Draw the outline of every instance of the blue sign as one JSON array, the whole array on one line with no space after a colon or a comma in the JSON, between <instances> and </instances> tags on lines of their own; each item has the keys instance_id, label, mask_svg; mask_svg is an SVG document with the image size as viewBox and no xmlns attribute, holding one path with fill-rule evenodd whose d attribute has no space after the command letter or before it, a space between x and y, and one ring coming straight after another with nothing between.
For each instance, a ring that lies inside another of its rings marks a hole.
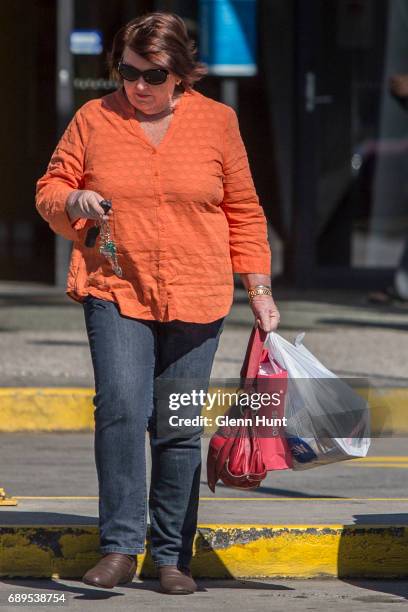
<instances>
[{"instance_id":1,"label":"blue sign","mask_svg":"<svg viewBox=\"0 0 408 612\"><path fill-rule=\"evenodd\" d=\"M103 51L103 44L102 33L97 30L73 30L70 35L70 50L72 54L85 55L100 55Z\"/></svg>"},{"instance_id":2,"label":"blue sign","mask_svg":"<svg viewBox=\"0 0 408 612\"><path fill-rule=\"evenodd\" d=\"M256 55L257 34L256 25L256 0L200 0L199 11L200 33L199 55L201 61L208 65L209 74L224 76L251 76L257 74Z\"/></svg>"}]
</instances>

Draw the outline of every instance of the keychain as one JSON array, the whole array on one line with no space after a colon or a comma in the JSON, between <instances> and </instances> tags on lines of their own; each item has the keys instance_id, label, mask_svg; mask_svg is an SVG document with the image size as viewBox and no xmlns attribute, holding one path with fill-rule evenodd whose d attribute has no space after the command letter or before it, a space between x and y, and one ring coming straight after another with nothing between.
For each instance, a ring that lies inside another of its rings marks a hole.
<instances>
[{"instance_id":1,"label":"keychain","mask_svg":"<svg viewBox=\"0 0 408 612\"><path fill-rule=\"evenodd\" d=\"M122 277L122 270L118 263L116 245L111 236L109 222L107 221L101 221L99 225L95 225L88 230L85 241L87 247L94 247L99 234L100 238L99 252L108 259L114 272L117 276ZM111 208L112 204L110 200L102 200L100 204L106 214Z\"/></svg>"}]
</instances>

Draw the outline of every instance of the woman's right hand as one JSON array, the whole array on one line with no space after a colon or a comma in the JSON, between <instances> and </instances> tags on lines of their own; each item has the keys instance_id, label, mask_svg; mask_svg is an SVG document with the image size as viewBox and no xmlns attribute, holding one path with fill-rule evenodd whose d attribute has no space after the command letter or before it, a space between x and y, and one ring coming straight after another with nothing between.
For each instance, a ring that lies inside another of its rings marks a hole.
<instances>
[{"instance_id":1,"label":"woman's right hand","mask_svg":"<svg viewBox=\"0 0 408 612\"><path fill-rule=\"evenodd\" d=\"M74 190L68 197L66 201L66 210L68 215L72 221L81 218L93 219L99 221L108 221L113 213L111 208L106 215L99 203L105 199L97 192L90 190Z\"/></svg>"}]
</instances>

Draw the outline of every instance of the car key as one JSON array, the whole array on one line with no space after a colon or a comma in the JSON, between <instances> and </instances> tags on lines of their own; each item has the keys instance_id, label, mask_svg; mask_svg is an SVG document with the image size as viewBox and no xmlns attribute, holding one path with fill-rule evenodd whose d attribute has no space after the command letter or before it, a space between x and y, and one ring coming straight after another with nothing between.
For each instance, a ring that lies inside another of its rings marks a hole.
<instances>
[{"instance_id":1,"label":"car key","mask_svg":"<svg viewBox=\"0 0 408 612\"><path fill-rule=\"evenodd\" d=\"M94 225L87 231L85 242L85 246L91 248L95 246L96 240L100 232L100 225ZM106 214L112 207L112 202L109 200L103 200L99 203Z\"/></svg>"},{"instance_id":2,"label":"car key","mask_svg":"<svg viewBox=\"0 0 408 612\"><path fill-rule=\"evenodd\" d=\"M112 203L111 200L104 199L99 203L100 205L103 209L105 213L106 215L112 207Z\"/></svg>"}]
</instances>

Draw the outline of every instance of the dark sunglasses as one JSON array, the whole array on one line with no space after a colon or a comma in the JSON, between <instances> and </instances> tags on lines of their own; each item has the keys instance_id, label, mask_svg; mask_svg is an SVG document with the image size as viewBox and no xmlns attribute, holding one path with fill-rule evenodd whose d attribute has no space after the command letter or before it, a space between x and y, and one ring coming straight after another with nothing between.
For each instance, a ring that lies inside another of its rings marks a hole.
<instances>
[{"instance_id":1,"label":"dark sunglasses","mask_svg":"<svg viewBox=\"0 0 408 612\"><path fill-rule=\"evenodd\" d=\"M159 85L165 82L169 74L168 70L160 68L154 69L150 69L143 71L140 70L131 65L124 63L121 60L118 64L118 71L121 76L124 80L131 81L137 81L141 75L147 84L154 85Z\"/></svg>"}]
</instances>

